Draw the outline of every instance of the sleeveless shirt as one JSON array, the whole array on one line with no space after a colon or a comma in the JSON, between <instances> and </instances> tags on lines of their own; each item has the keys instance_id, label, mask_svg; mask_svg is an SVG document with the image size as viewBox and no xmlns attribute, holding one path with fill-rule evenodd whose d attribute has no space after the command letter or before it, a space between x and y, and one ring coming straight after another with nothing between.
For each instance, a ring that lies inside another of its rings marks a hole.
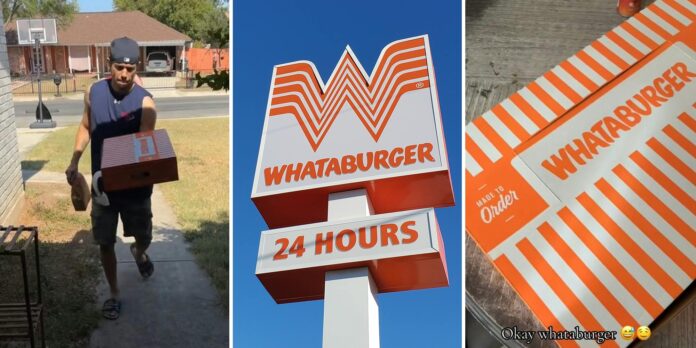
<instances>
[{"instance_id":1,"label":"sleeveless shirt","mask_svg":"<svg viewBox=\"0 0 696 348\"><path fill-rule=\"evenodd\" d=\"M153 97L150 93L135 83L129 93L125 95L120 95L113 90L110 79L105 79L92 84L89 97L90 105L90 126L92 171L93 175L101 169L102 146L104 139L139 132L142 114L142 105L144 97ZM153 186L149 185L144 187L117 191L106 192L110 201L136 200L148 198L152 193Z\"/></svg>"}]
</instances>

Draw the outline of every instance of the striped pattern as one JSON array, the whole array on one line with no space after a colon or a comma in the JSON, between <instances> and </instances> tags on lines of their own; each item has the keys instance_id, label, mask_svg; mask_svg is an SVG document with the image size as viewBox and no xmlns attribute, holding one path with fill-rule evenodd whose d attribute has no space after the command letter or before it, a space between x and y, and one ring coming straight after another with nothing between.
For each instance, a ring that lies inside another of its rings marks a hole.
<instances>
[{"instance_id":1,"label":"striped pattern","mask_svg":"<svg viewBox=\"0 0 696 348\"><path fill-rule=\"evenodd\" d=\"M619 330L626 325L637 327L651 323L696 277L696 144L696 103L693 109L680 115L613 168L593 185L559 210L544 222L525 231L520 240L505 247L493 261L544 325L569 329L579 326L583 330ZM562 346L595 346L593 341L557 341ZM626 346L629 342L620 339L606 346Z\"/></svg>"},{"instance_id":2,"label":"striped pattern","mask_svg":"<svg viewBox=\"0 0 696 348\"><path fill-rule=\"evenodd\" d=\"M151 135L140 133L131 134L105 139L103 147L104 155L102 158L101 169L127 165L144 161L162 158L171 158L176 156L172 144L165 129L158 129L153 131ZM152 156L145 156L141 158L137 155L134 139L142 138L148 136L154 137L154 145L156 154Z\"/></svg>"},{"instance_id":3,"label":"striped pattern","mask_svg":"<svg viewBox=\"0 0 696 348\"><path fill-rule=\"evenodd\" d=\"M312 148L315 152L345 104L350 106L374 140L377 141L389 120L402 95L408 92L430 86L428 73L427 46L425 37L418 37L392 43L384 49L371 76L367 75L351 50L347 48L327 84L323 84L314 66L308 62L295 62L276 67L272 87L269 116L294 115Z\"/></svg>"},{"instance_id":4,"label":"striped pattern","mask_svg":"<svg viewBox=\"0 0 696 348\"><path fill-rule=\"evenodd\" d=\"M593 93L690 24L696 19L696 0L659 0L654 3L552 69L522 89L481 117L475 119L467 126L465 138L466 154L466 171L468 175L476 176L506 154L511 152L515 146L523 142L552 122L586 97Z\"/></svg>"}]
</instances>

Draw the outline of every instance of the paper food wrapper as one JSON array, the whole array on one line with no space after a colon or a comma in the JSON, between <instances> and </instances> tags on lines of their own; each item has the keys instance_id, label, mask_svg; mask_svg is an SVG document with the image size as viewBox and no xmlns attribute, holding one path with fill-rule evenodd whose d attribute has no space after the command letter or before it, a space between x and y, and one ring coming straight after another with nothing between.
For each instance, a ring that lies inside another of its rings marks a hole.
<instances>
[{"instance_id":1,"label":"paper food wrapper","mask_svg":"<svg viewBox=\"0 0 696 348\"><path fill-rule=\"evenodd\" d=\"M466 130L466 230L544 326L559 331L620 331L623 326L654 325L655 319L667 313L670 305L696 278L696 66L696 0L665 0L656 2L583 49L469 124ZM597 346L593 339L574 341L559 339L559 346ZM625 347L632 341L619 338L604 345Z\"/></svg>"}]
</instances>

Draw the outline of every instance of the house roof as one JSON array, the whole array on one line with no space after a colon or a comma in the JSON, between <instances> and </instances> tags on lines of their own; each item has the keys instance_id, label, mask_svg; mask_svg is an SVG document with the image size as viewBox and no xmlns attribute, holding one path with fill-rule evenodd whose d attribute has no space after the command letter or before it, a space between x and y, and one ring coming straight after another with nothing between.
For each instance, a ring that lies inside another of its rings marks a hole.
<instances>
[{"instance_id":1,"label":"house roof","mask_svg":"<svg viewBox=\"0 0 696 348\"><path fill-rule=\"evenodd\" d=\"M187 41L191 41L190 37L176 30L139 11L125 11L121 12L94 12L76 13L68 27L58 30L57 46L83 46L87 45L108 46L114 38L127 36L137 41L140 46L181 46ZM5 24L5 33L8 45L17 45L18 41L16 29L16 21Z\"/></svg>"}]
</instances>

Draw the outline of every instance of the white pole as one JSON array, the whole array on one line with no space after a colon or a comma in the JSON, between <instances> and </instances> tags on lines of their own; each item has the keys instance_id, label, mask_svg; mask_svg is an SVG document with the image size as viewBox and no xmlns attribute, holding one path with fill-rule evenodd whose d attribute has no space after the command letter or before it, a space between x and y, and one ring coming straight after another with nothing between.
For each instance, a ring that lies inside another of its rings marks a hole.
<instances>
[{"instance_id":1,"label":"white pole","mask_svg":"<svg viewBox=\"0 0 696 348\"><path fill-rule=\"evenodd\" d=\"M379 317L377 299L377 288L367 267L330 271L325 274L324 316L323 329L323 348L379 348ZM328 221L333 221L368 216L373 214L373 210L365 189L330 194L328 206Z\"/></svg>"},{"instance_id":2,"label":"white pole","mask_svg":"<svg viewBox=\"0 0 696 348\"><path fill-rule=\"evenodd\" d=\"M97 70L97 77L99 80L100 76L100 70L101 72L100 65L100 51L99 47L95 45L96 66Z\"/></svg>"},{"instance_id":3,"label":"white pole","mask_svg":"<svg viewBox=\"0 0 696 348\"><path fill-rule=\"evenodd\" d=\"M42 92L41 83L41 78L42 74L41 74L43 67L43 53L41 49L40 43L40 39L36 38L35 43L36 55L38 63L37 67L38 85L38 90L39 106L38 104L39 112L39 122L43 122Z\"/></svg>"}]
</instances>

